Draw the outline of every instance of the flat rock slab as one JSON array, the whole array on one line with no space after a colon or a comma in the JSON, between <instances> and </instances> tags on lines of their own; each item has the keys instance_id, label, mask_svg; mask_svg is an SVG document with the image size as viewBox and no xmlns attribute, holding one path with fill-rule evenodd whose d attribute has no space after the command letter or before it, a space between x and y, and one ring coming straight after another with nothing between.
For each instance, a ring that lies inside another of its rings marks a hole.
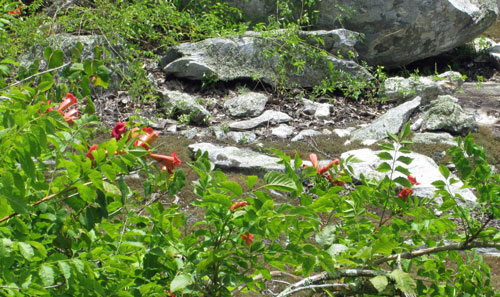
<instances>
[{"instance_id":1,"label":"flat rock slab","mask_svg":"<svg viewBox=\"0 0 500 297\"><path fill-rule=\"evenodd\" d=\"M247 174L256 174L262 176L269 171L284 171L284 165L278 163L281 159L275 157L271 157L245 148L239 148L231 146L221 146L208 143L196 143L188 146L193 153L199 150L203 152L208 152L209 160L214 163L216 167L223 169L227 169L240 172Z\"/></svg>"},{"instance_id":2,"label":"flat rock slab","mask_svg":"<svg viewBox=\"0 0 500 297\"><path fill-rule=\"evenodd\" d=\"M400 162L396 162L396 166L402 166L408 169L420 184L413 187L415 194L419 197L433 197L436 189L432 184L433 181L441 180L446 182L434 160L424 155L416 153L404 154L404 155L414 159L410 165L406 165ZM360 174L364 174L366 178L371 179L381 180L385 177L387 173L381 173L376 170L382 162L377 155L380 151L374 151L366 148L346 152L341 155L341 159L346 159L352 155L361 160L361 162L349 164L353 167L355 177L359 178ZM449 186L453 194L460 194L468 203L473 204L477 199L469 189L460 189L464 184L460 181L457 183ZM407 178L400 173L395 171L393 178L401 176ZM455 176L451 175L452 178L459 179ZM439 203L442 201L435 200Z\"/></svg>"},{"instance_id":3,"label":"flat rock slab","mask_svg":"<svg viewBox=\"0 0 500 297\"><path fill-rule=\"evenodd\" d=\"M264 124L271 123L284 123L289 122L292 118L285 113L271 110L268 110L259 116L248 120L233 122L229 124L229 128L233 130L249 130L257 127Z\"/></svg>"}]
</instances>

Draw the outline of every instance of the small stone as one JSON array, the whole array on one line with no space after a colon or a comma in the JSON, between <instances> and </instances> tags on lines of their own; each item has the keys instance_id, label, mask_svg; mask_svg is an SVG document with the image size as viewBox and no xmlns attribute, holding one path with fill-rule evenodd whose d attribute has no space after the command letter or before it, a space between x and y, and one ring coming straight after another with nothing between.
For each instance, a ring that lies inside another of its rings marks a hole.
<instances>
[{"instance_id":1,"label":"small stone","mask_svg":"<svg viewBox=\"0 0 500 297\"><path fill-rule=\"evenodd\" d=\"M353 127L348 127L350 128L342 129L334 129L333 132L334 133L339 137L342 138L349 136L354 129Z\"/></svg>"},{"instance_id":2,"label":"small stone","mask_svg":"<svg viewBox=\"0 0 500 297\"><path fill-rule=\"evenodd\" d=\"M285 124L282 124L272 129L271 132L272 135L278 137L285 139L289 137L293 134L294 130L293 128Z\"/></svg>"},{"instance_id":3,"label":"small stone","mask_svg":"<svg viewBox=\"0 0 500 297\"><path fill-rule=\"evenodd\" d=\"M378 141L375 139L366 139L362 141L361 144L362 145L366 146L370 146L376 143Z\"/></svg>"},{"instance_id":4,"label":"small stone","mask_svg":"<svg viewBox=\"0 0 500 297\"><path fill-rule=\"evenodd\" d=\"M256 137L255 133L249 132L240 132L230 131L232 132L227 133L227 137L233 140L234 142L243 144L247 144L252 143L256 141Z\"/></svg>"},{"instance_id":5,"label":"small stone","mask_svg":"<svg viewBox=\"0 0 500 297\"><path fill-rule=\"evenodd\" d=\"M333 132L326 128L325 128L320 132L324 135L329 135L333 134Z\"/></svg>"},{"instance_id":6,"label":"small stone","mask_svg":"<svg viewBox=\"0 0 500 297\"><path fill-rule=\"evenodd\" d=\"M173 125L168 126L166 130L168 132L174 133L177 132L177 125L173 124Z\"/></svg>"},{"instance_id":7,"label":"small stone","mask_svg":"<svg viewBox=\"0 0 500 297\"><path fill-rule=\"evenodd\" d=\"M234 122L229 124L229 128L236 130L249 130L259 126L263 124L270 123L283 123L291 121L291 117L284 113L279 111L267 110L261 115L255 118L243 121Z\"/></svg>"},{"instance_id":8,"label":"small stone","mask_svg":"<svg viewBox=\"0 0 500 297\"><path fill-rule=\"evenodd\" d=\"M290 140L293 142L300 141L307 137L310 137L317 136L321 135L321 132L315 130L309 129L301 131L300 131L298 135L297 135Z\"/></svg>"},{"instance_id":9,"label":"small stone","mask_svg":"<svg viewBox=\"0 0 500 297\"><path fill-rule=\"evenodd\" d=\"M181 134L183 136L189 139L193 139L200 134L200 130L196 128L192 128L192 129L182 131Z\"/></svg>"},{"instance_id":10,"label":"small stone","mask_svg":"<svg viewBox=\"0 0 500 297\"><path fill-rule=\"evenodd\" d=\"M410 129L411 131L415 131L419 130L422 126L422 125L424 122L422 118L417 119L412 125L411 123Z\"/></svg>"},{"instance_id":11,"label":"small stone","mask_svg":"<svg viewBox=\"0 0 500 297\"><path fill-rule=\"evenodd\" d=\"M314 117L318 119L328 119L330 116L330 104L322 103L324 104L318 104L316 110L314 114Z\"/></svg>"},{"instance_id":12,"label":"small stone","mask_svg":"<svg viewBox=\"0 0 500 297\"><path fill-rule=\"evenodd\" d=\"M427 144L440 144L442 143L447 144L452 146L456 144L453 137L448 133L444 132L440 133L434 133L426 132L424 133L418 133L413 136L412 141L412 142L416 143Z\"/></svg>"},{"instance_id":13,"label":"small stone","mask_svg":"<svg viewBox=\"0 0 500 297\"><path fill-rule=\"evenodd\" d=\"M264 110L266 104L268 100L268 96L264 94L255 92L248 92L226 100L224 106L228 111L231 116L236 117L243 117L247 116L254 117L260 115Z\"/></svg>"}]
</instances>

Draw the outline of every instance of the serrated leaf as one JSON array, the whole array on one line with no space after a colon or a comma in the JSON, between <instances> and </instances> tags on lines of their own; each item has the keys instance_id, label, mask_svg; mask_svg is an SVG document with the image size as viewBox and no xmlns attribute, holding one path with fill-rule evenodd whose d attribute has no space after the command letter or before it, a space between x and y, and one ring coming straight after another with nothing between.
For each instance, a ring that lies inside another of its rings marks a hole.
<instances>
[{"instance_id":1,"label":"serrated leaf","mask_svg":"<svg viewBox=\"0 0 500 297\"><path fill-rule=\"evenodd\" d=\"M24 258L30 261L32 260L34 255L34 251L31 245L27 243L23 242L17 242L18 247L21 254Z\"/></svg>"},{"instance_id":2,"label":"serrated leaf","mask_svg":"<svg viewBox=\"0 0 500 297\"><path fill-rule=\"evenodd\" d=\"M71 266L65 261L59 261L57 262L60 269L63 274L63 275L67 282L68 282L71 277Z\"/></svg>"},{"instance_id":3,"label":"serrated leaf","mask_svg":"<svg viewBox=\"0 0 500 297\"><path fill-rule=\"evenodd\" d=\"M394 183L395 182L403 186L404 187L409 188L413 187L412 186L408 179L406 178L400 177L398 177L394 179Z\"/></svg>"},{"instance_id":4,"label":"serrated leaf","mask_svg":"<svg viewBox=\"0 0 500 297\"><path fill-rule=\"evenodd\" d=\"M38 90L41 92L45 92L47 91L53 86L54 82L55 81L52 80L48 81L42 81L38 86Z\"/></svg>"},{"instance_id":5,"label":"serrated leaf","mask_svg":"<svg viewBox=\"0 0 500 297\"><path fill-rule=\"evenodd\" d=\"M393 158L393 156L388 152L384 151L377 154L377 156L382 160L392 160Z\"/></svg>"},{"instance_id":6,"label":"serrated leaf","mask_svg":"<svg viewBox=\"0 0 500 297\"><path fill-rule=\"evenodd\" d=\"M0 259L2 258L6 258L10 257L10 255L13 249L13 243L10 239L6 238L2 238L0 241Z\"/></svg>"},{"instance_id":7,"label":"serrated leaf","mask_svg":"<svg viewBox=\"0 0 500 297\"><path fill-rule=\"evenodd\" d=\"M193 282L190 276L186 274L179 274L175 276L170 285L170 291L173 293L177 291L180 291L184 289L188 286Z\"/></svg>"},{"instance_id":8,"label":"serrated leaf","mask_svg":"<svg viewBox=\"0 0 500 297\"><path fill-rule=\"evenodd\" d=\"M287 192L292 192L297 190L297 188L293 180L282 173L274 171L269 171L264 177L264 181L266 184L261 188L272 189Z\"/></svg>"},{"instance_id":9,"label":"serrated leaf","mask_svg":"<svg viewBox=\"0 0 500 297\"><path fill-rule=\"evenodd\" d=\"M411 130L410 127L410 123L409 121L405 123L401 130L400 135L400 139L403 140L407 138L410 134Z\"/></svg>"},{"instance_id":10,"label":"serrated leaf","mask_svg":"<svg viewBox=\"0 0 500 297\"><path fill-rule=\"evenodd\" d=\"M396 287L400 290L406 293L414 294L415 293L416 285L415 281L411 278L411 275L401 270L397 269L393 271L387 275L396 282Z\"/></svg>"},{"instance_id":11,"label":"serrated leaf","mask_svg":"<svg viewBox=\"0 0 500 297\"><path fill-rule=\"evenodd\" d=\"M348 247L343 244L333 244L328 248L328 252L332 257L336 257L343 252L349 249L348 248Z\"/></svg>"},{"instance_id":12,"label":"serrated leaf","mask_svg":"<svg viewBox=\"0 0 500 297\"><path fill-rule=\"evenodd\" d=\"M50 286L54 284L54 271L52 267L46 264L42 264L40 267L39 271L39 275L41 279L44 286Z\"/></svg>"},{"instance_id":13,"label":"serrated leaf","mask_svg":"<svg viewBox=\"0 0 500 297\"><path fill-rule=\"evenodd\" d=\"M406 176L411 175L411 174L408 169L405 168L401 166L398 166L394 169L397 171L401 173Z\"/></svg>"},{"instance_id":14,"label":"serrated leaf","mask_svg":"<svg viewBox=\"0 0 500 297\"><path fill-rule=\"evenodd\" d=\"M389 236L385 234L384 234L378 238L373 244L372 253L372 255L377 254L386 255L386 256L391 254L393 250L398 244L398 243Z\"/></svg>"},{"instance_id":15,"label":"serrated leaf","mask_svg":"<svg viewBox=\"0 0 500 297\"><path fill-rule=\"evenodd\" d=\"M317 243L320 248L325 249L327 248L335 241L336 237L336 227L332 225L326 225L320 232L316 233L315 238L315 239Z\"/></svg>"},{"instance_id":16,"label":"serrated leaf","mask_svg":"<svg viewBox=\"0 0 500 297\"><path fill-rule=\"evenodd\" d=\"M87 103L85 109L84 108L84 113L90 115L95 113L95 106L93 102L89 96L87 99ZM90 90L89 93L90 95Z\"/></svg>"},{"instance_id":17,"label":"serrated leaf","mask_svg":"<svg viewBox=\"0 0 500 297\"><path fill-rule=\"evenodd\" d=\"M370 279L370 281L375 288L380 293L382 293L386 288L388 284L388 280L386 276L380 275Z\"/></svg>"},{"instance_id":18,"label":"serrated leaf","mask_svg":"<svg viewBox=\"0 0 500 297\"><path fill-rule=\"evenodd\" d=\"M112 193L114 195L121 195L121 193L118 187L112 184L105 181L103 181L103 187L104 191L108 193Z\"/></svg>"},{"instance_id":19,"label":"serrated leaf","mask_svg":"<svg viewBox=\"0 0 500 297\"><path fill-rule=\"evenodd\" d=\"M391 171L392 169L390 165L386 162L381 163L378 167L377 170L377 171L382 172L380 173Z\"/></svg>"},{"instance_id":20,"label":"serrated leaf","mask_svg":"<svg viewBox=\"0 0 500 297\"><path fill-rule=\"evenodd\" d=\"M95 199L97 195L96 191L90 185L86 185L79 183L76 186L78 190L81 199L82 199L87 202L91 203L94 202Z\"/></svg>"},{"instance_id":21,"label":"serrated leaf","mask_svg":"<svg viewBox=\"0 0 500 297\"><path fill-rule=\"evenodd\" d=\"M407 165L411 164L413 160L414 159L406 156L399 156L397 159L397 161L399 161Z\"/></svg>"}]
</instances>

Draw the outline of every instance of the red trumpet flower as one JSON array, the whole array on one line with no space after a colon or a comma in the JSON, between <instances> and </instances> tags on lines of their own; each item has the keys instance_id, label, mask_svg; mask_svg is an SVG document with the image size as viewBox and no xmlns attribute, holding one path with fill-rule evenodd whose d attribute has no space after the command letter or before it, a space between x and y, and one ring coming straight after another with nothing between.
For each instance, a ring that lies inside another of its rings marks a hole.
<instances>
[{"instance_id":1,"label":"red trumpet flower","mask_svg":"<svg viewBox=\"0 0 500 297\"><path fill-rule=\"evenodd\" d=\"M127 129L125 125L126 125L126 122L118 122L113 128L111 134L116 140L120 140L123 134L125 133Z\"/></svg>"},{"instance_id":2,"label":"red trumpet flower","mask_svg":"<svg viewBox=\"0 0 500 297\"><path fill-rule=\"evenodd\" d=\"M250 202L244 201L239 201L237 202L232 205L231 204L230 211L234 211L239 208L243 207L250 204L248 203Z\"/></svg>"},{"instance_id":3,"label":"red trumpet flower","mask_svg":"<svg viewBox=\"0 0 500 297\"><path fill-rule=\"evenodd\" d=\"M407 175L409 176L407 177L409 181L411 184L412 185L418 185L421 183L417 182L416 178L411 175Z\"/></svg>"},{"instance_id":4,"label":"red trumpet flower","mask_svg":"<svg viewBox=\"0 0 500 297\"><path fill-rule=\"evenodd\" d=\"M169 170L168 171L168 173L172 174L175 167L179 166L181 164L181 160L177 157L177 153L175 152L170 155L164 155L149 153L148 156L153 159L161 163L162 165L161 171Z\"/></svg>"},{"instance_id":5,"label":"red trumpet flower","mask_svg":"<svg viewBox=\"0 0 500 297\"><path fill-rule=\"evenodd\" d=\"M67 93L65 98L64 100L57 109L58 112L62 113L69 107L77 103L77 98L73 95L71 93Z\"/></svg>"},{"instance_id":6,"label":"red trumpet flower","mask_svg":"<svg viewBox=\"0 0 500 297\"><path fill-rule=\"evenodd\" d=\"M74 124L74 120L78 119L78 111L75 107L64 114L63 116L66 122L70 125Z\"/></svg>"},{"instance_id":7,"label":"red trumpet flower","mask_svg":"<svg viewBox=\"0 0 500 297\"><path fill-rule=\"evenodd\" d=\"M402 199L403 200L407 199L413 192L413 190L411 189L407 189L409 188L404 187L402 191L398 194L398 198Z\"/></svg>"},{"instance_id":8,"label":"red trumpet flower","mask_svg":"<svg viewBox=\"0 0 500 297\"><path fill-rule=\"evenodd\" d=\"M244 241L247 246L250 246L252 242L253 238L254 240L254 235L250 234L252 233L247 232L243 235L241 235L241 237Z\"/></svg>"},{"instance_id":9,"label":"red trumpet flower","mask_svg":"<svg viewBox=\"0 0 500 297\"><path fill-rule=\"evenodd\" d=\"M158 133L154 131L151 127L146 127L141 130L147 134L139 135L139 139L134 142L134 146L141 146L148 150L153 142L159 137ZM136 136L134 134L136 133L133 133L132 137Z\"/></svg>"}]
</instances>

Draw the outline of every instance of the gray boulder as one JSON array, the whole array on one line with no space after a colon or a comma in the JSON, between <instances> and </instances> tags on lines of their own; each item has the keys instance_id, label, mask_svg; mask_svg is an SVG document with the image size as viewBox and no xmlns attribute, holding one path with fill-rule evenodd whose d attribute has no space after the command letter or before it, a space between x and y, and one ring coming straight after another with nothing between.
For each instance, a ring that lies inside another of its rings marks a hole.
<instances>
[{"instance_id":1,"label":"gray boulder","mask_svg":"<svg viewBox=\"0 0 500 297\"><path fill-rule=\"evenodd\" d=\"M229 128L235 130L249 130L257 127L264 124L273 123L285 123L290 121L291 117L284 113L278 111L268 110L259 116L248 120L242 121L233 122L229 124Z\"/></svg>"},{"instance_id":2,"label":"gray boulder","mask_svg":"<svg viewBox=\"0 0 500 297\"><path fill-rule=\"evenodd\" d=\"M160 93L167 104L171 106L173 110L174 114L180 115L184 115L188 118L190 123L199 124L206 124L211 115L204 106L202 106L197 98L185 93L178 91L173 91L164 89L160 89Z\"/></svg>"},{"instance_id":3,"label":"gray boulder","mask_svg":"<svg viewBox=\"0 0 500 297\"><path fill-rule=\"evenodd\" d=\"M300 131L296 136L294 136L291 140L292 142L301 141L309 137L313 137L317 136L322 135L322 133L318 131L311 129L308 129Z\"/></svg>"},{"instance_id":4,"label":"gray boulder","mask_svg":"<svg viewBox=\"0 0 500 297\"><path fill-rule=\"evenodd\" d=\"M410 165L406 165L400 162L396 162L396 166L402 166L408 169L420 184L413 187L414 193L419 197L434 197L436 189L431 183L438 180L446 181L440 172L437 164L429 157L417 153L403 154L414 159ZM351 163L355 177L359 178L361 174L370 179L382 180L387 173L381 173L376 170L382 162L377 155L380 151L374 151L366 148L346 152L341 155L341 159L345 159L352 155L362 161L358 163ZM474 203L477 199L469 188L462 189L463 184L460 180L459 182L448 186L453 194L459 194L469 203ZM407 178L402 173L395 171L392 178L401 177ZM458 179L453 173L450 178ZM437 202L442 201L438 198Z\"/></svg>"},{"instance_id":5,"label":"gray boulder","mask_svg":"<svg viewBox=\"0 0 500 297\"><path fill-rule=\"evenodd\" d=\"M426 104L440 95L449 95L453 94L461 88L464 82L460 73L456 72L448 71L437 76L417 77L404 78L400 77L394 77L388 78L385 82L385 95L389 102L404 102L412 99L417 96L422 97L422 104Z\"/></svg>"},{"instance_id":6,"label":"gray boulder","mask_svg":"<svg viewBox=\"0 0 500 297\"><path fill-rule=\"evenodd\" d=\"M240 171L246 174L254 174L263 175L269 171L284 171L284 165L277 163L282 159L261 154L251 150L250 149L215 145L210 143L197 143L189 145L189 149L194 152L201 150L203 153L207 151L210 161L214 163L216 167L223 169L228 169L236 171Z\"/></svg>"},{"instance_id":7,"label":"gray boulder","mask_svg":"<svg viewBox=\"0 0 500 297\"><path fill-rule=\"evenodd\" d=\"M478 131L478 125L474 115L464 112L460 105L457 103L458 99L448 95L440 96L431 102L431 106L423 115L425 129L429 131L446 131L453 134L466 135L470 132Z\"/></svg>"},{"instance_id":8,"label":"gray boulder","mask_svg":"<svg viewBox=\"0 0 500 297\"><path fill-rule=\"evenodd\" d=\"M289 137L293 134L294 130L293 128L285 124L282 124L277 127L273 128L271 131L271 135L281 138L285 139Z\"/></svg>"},{"instance_id":9,"label":"gray boulder","mask_svg":"<svg viewBox=\"0 0 500 297\"><path fill-rule=\"evenodd\" d=\"M313 87L323 80L329 78L331 74L328 66L331 62L333 67L341 73L338 79L345 79L349 76L354 79L373 79L368 71L353 61L340 59L331 55L312 58L307 55L301 56L306 62L302 71L298 72L291 64L285 72L285 76L280 76L279 69L280 58L277 54L270 57L266 54L286 45L277 38L243 37L234 37L232 38L212 38L194 43L184 43L169 49L159 64L167 75L194 80L204 80L208 79L226 81L241 79L256 79L273 86L277 86L279 82L286 83L287 87ZM297 45L297 50L305 53L309 50L301 45Z\"/></svg>"},{"instance_id":10,"label":"gray boulder","mask_svg":"<svg viewBox=\"0 0 500 297\"><path fill-rule=\"evenodd\" d=\"M352 132L351 136L351 140L355 140L364 141L368 139L379 140L387 137L388 132L395 134L399 132L401 128L408 120L410 116L421 104L421 97L417 97L411 101L406 102L396 107L391 109L367 126L359 129Z\"/></svg>"},{"instance_id":11,"label":"gray boulder","mask_svg":"<svg viewBox=\"0 0 500 297\"><path fill-rule=\"evenodd\" d=\"M247 144L255 142L257 137L256 138L256 134L251 132L241 132L231 131L227 133L227 137L234 141L234 142L242 144Z\"/></svg>"},{"instance_id":12,"label":"gray boulder","mask_svg":"<svg viewBox=\"0 0 500 297\"><path fill-rule=\"evenodd\" d=\"M368 61L371 65L401 66L423 58L436 55L468 42L494 24L497 18L498 8L495 0L353 0L322 0L314 8L317 12L316 22L314 26L318 29L328 30L341 27L364 34L364 40L356 46L361 59ZM241 9L246 18L254 22L266 22L270 16L277 12L275 0L225 0L224 2ZM291 4L300 9L300 0L290 0Z\"/></svg>"},{"instance_id":13,"label":"gray boulder","mask_svg":"<svg viewBox=\"0 0 500 297\"><path fill-rule=\"evenodd\" d=\"M249 92L230 98L225 101L224 106L232 117L242 117L249 116L254 117L260 115L264 110L266 104L268 100L268 96L264 94L255 92Z\"/></svg>"}]
</instances>

